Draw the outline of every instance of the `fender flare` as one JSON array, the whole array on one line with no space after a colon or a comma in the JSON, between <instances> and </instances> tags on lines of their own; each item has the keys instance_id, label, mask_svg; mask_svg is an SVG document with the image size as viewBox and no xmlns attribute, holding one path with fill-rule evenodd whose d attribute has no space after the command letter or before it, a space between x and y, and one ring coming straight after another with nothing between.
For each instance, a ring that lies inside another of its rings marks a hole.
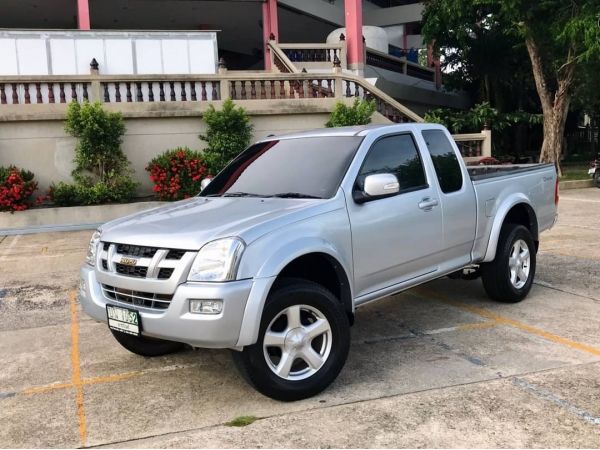
<instances>
[{"instance_id":1,"label":"fender flare","mask_svg":"<svg viewBox=\"0 0 600 450\"><path fill-rule=\"evenodd\" d=\"M245 307L238 340L236 347L251 345L257 342L264 305L267 297L279 273L289 264L298 258L308 254L317 253L325 254L337 262L340 270L344 272L350 290L351 308L354 313L354 306L352 290L352 280L349 270L341 256L329 242L319 238L303 238L290 241L275 250L260 268L254 280L253 286Z\"/></svg>"},{"instance_id":2,"label":"fender flare","mask_svg":"<svg viewBox=\"0 0 600 450\"><path fill-rule=\"evenodd\" d=\"M510 210L517 205L524 204L527 208L530 218L534 220L535 229L537 230L538 225L535 210L528 197L521 193L515 193L508 197L497 210L492 228L491 230L485 255L482 262L489 262L494 260L496 253L499 238L502 226ZM534 240L538 240L538 236L534 236ZM534 217L530 217L532 213Z\"/></svg>"}]
</instances>

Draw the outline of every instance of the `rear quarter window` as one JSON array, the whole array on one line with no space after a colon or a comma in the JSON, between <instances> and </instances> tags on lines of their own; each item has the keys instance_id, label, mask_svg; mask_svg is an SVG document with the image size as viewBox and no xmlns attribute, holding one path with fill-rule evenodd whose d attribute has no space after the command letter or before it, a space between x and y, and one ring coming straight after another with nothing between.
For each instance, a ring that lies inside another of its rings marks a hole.
<instances>
[{"instance_id":1,"label":"rear quarter window","mask_svg":"<svg viewBox=\"0 0 600 450\"><path fill-rule=\"evenodd\" d=\"M463 184L463 179L461 167L453 147L444 132L440 130L423 130L422 134L432 159L440 187L443 193L449 193L457 191L461 189Z\"/></svg>"}]
</instances>

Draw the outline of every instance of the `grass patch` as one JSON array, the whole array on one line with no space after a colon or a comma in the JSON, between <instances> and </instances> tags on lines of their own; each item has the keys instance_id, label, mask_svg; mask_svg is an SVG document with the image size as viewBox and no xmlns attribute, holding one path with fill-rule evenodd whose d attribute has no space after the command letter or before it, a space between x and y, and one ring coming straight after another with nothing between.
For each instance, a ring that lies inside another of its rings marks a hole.
<instances>
[{"instance_id":1,"label":"grass patch","mask_svg":"<svg viewBox=\"0 0 600 450\"><path fill-rule=\"evenodd\" d=\"M258 418L254 416L240 416L235 418L229 422L225 423L226 426L237 427L242 427L250 425L255 422Z\"/></svg>"},{"instance_id":2,"label":"grass patch","mask_svg":"<svg viewBox=\"0 0 600 450\"><path fill-rule=\"evenodd\" d=\"M586 180L592 179L587 173L589 168L586 164L585 166L567 166L563 167L563 173L560 181Z\"/></svg>"}]
</instances>

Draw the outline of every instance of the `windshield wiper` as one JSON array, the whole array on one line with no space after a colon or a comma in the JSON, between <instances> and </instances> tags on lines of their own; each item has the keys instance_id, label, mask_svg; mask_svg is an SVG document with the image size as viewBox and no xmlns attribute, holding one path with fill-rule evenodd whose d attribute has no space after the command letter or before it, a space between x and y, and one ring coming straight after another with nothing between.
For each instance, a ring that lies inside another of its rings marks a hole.
<instances>
[{"instance_id":1,"label":"windshield wiper","mask_svg":"<svg viewBox=\"0 0 600 450\"><path fill-rule=\"evenodd\" d=\"M272 197L285 198L298 198L317 199L322 199L322 197L314 196L312 195L295 192L289 192L285 193L280 193L272 195Z\"/></svg>"},{"instance_id":2,"label":"windshield wiper","mask_svg":"<svg viewBox=\"0 0 600 450\"><path fill-rule=\"evenodd\" d=\"M225 197L267 197L264 195L259 194L244 192L230 192L223 194L220 196Z\"/></svg>"}]
</instances>

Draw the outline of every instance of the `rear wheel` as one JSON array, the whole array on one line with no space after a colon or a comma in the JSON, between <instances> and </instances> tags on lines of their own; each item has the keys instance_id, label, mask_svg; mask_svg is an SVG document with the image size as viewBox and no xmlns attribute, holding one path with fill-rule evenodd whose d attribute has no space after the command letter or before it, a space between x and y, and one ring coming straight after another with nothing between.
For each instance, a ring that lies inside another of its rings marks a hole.
<instances>
[{"instance_id":1,"label":"rear wheel","mask_svg":"<svg viewBox=\"0 0 600 450\"><path fill-rule=\"evenodd\" d=\"M510 303L518 302L524 299L530 291L535 274L536 264L536 253L534 240L527 228L521 225L511 224L505 224L500 234L495 258L492 262L481 265L483 285L489 297L498 301Z\"/></svg>"},{"instance_id":2,"label":"rear wheel","mask_svg":"<svg viewBox=\"0 0 600 450\"><path fill-rule=\"evenodd\" d=\"M337 377L345 362L349 349L350 334L348 318L339 300L321 285L309 281L296 279L285 279L269 296L262 315L258 343L245 347L242 352L233 352L234 361L245 379L259 391L265 395L278 400L291 401L310 397L322 391Z\"/></svg>"},{"instance_id":3,"label":"rear wheel","mask_svg":"<svg viewBox=\"0 0 600 450\"><path fill-rule=\"evenodd\" d=\"M131 352L142 356L149 357L160 356L176 352L183 348L184 344L177 342L162 340L140 336L136 336L112 330L111 331L116 340L125 348Z\"/></svg>"}]
</instances>

